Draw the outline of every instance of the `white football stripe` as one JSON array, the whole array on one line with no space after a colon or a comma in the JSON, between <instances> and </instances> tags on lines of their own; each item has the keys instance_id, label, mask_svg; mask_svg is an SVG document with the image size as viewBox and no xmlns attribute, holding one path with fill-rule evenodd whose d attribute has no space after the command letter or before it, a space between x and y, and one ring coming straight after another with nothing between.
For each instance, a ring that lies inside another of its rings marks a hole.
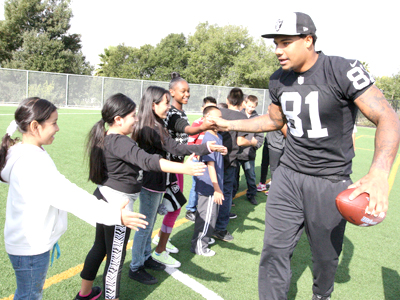
<instances>
[{"instance_id":1,"label":"white football stripe","mask_svg":"<svg viewBox=\"0 0 400 300\"><path fill-rule=\"evenodd\" d=\"M224 299L198 282L192 278L178 270L179 269L168 267L166 267L165 271L177 280L184 284L193 290L198 293L206 299L215 300L222 300Z\"/></svg>"}]
</instances>

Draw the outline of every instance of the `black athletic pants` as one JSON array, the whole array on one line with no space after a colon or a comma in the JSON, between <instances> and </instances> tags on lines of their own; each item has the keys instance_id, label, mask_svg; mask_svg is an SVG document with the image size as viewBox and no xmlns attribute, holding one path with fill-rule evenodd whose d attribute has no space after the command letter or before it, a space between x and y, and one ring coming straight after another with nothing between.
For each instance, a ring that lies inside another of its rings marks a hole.
<instances>
[{"instance_id":1,"label":"black athletic pants","mask_svg":"<svg viewBox=\"0 0 400 300\"><path fill-rule=\"evenodd\" d=\"M276 170L280 163L280 159L283 153L283 150L277 150L269 149L269 161L271 176L271 180L272 182L274 172Z\"/></svg>"},{"instance_id":2,"label":"black athletic pants","mask_svg":"<svg viewBox=\"0 0 400 300\"><path fill-rule=\"evenodd\" d=\"M322 178L302 174L289 169L281 165L277 169L274 174L274 183L271 187L266 205L264 244L259 265L259 298L270 300L287 299L287 295L290 285L291 274L290 263L293 252L305 228L312 254L313 268L313 293L327 297L333 292L334 277L337 269L339 256L341 252L345 227L346 223L336 208L335 201L336 196L351 184L351 180L335 182Z\"/></svg>"},{"instance_id":3,"label":"black athletic pants","mask_svg":"<svg viewBox=\"0 0 400 300\"><path fill-rule=\"evenodd\" d=\"M269 161L269 152L267 140L267 137L265 136L262 154L261 171L260 178L260 182L264 184L265 184L267 177L268 173Z\"/></svg>"},{"instance_id":4,"label":"black athletic pants","mask_svg":"<svg viewBox=\"0 0 400 300\"><path fill-rule=\"evenodd\" d=\"M126 253L126 246L128 242L130 234L130 229L122 225L108 226L96 223L96 234L94 243L85 260L84 266L80 278L91 281L95 279L99 268L105 256L107 255L106 263L103 276L104 295L105 299L114 299L119 297L120 281L121 273Z\"/></svg>"}]
</instances>

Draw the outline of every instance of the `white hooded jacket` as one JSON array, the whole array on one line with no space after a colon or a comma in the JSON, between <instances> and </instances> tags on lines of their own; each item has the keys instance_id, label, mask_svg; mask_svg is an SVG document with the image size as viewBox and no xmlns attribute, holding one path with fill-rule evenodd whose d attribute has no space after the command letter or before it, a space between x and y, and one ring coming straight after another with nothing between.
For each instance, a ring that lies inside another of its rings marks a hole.
<instances>
[{"instance_id":1,"label":"white hooded jacket","mask_svg":"<svg viewBox=\"0 0 400 300\"><path fill-rule=\"evenodd\" d=\"M93 225L97 222L107 225L121 225L121 214L120 207L99 200L94 196L67 180L57 169L53 161L45 150L34 145L18 143L8 150L6 165L1 172L1 178L9 184L6 213L6 220L4 232L6 252L10 255L36 255L49 251L67 229L67 211Z\"/></svg>"}]
</instances>

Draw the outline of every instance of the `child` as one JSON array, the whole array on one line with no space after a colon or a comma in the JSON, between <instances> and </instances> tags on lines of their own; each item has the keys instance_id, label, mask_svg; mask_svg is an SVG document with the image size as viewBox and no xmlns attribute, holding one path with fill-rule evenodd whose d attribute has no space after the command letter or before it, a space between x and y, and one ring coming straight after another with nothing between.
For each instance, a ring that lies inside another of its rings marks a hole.
<instances>
[{"instance_id":1,"label":"child","mask_svg":"<svg viewBox=\"0 0 400 300\"><path fill-rule=\"evenodd\" d=\"M253 138L249 142L245 137L246 133L233 131L228 131L226 132L220 132L223 139L223 144L228 148L228 155L224 156L224 187L223 191L225 200L219 209L216 225L213 237L227 242L232 241L234 237L228 232L227 227L230 219L237 218L237 215L230 212L231 211L233 194L235 189L237 190L236 183L237 155L240 149L240 146L247 147L252 145L256 146L257 140ZM241 89L237 88L230 89L230 91L226 100L229 109L221 109L222 118L228 120L238 120L247 118L239 110L243 101L243 93Z\"/></svg>"},{"instance_id":2,"label":"child","mask_svg":"<svg viewBox=\"0 0 400 300\"><path fill-rule=\"evenodd\" d=\"M172 96L171 107L168 112L167 116L164 120L165 125L171 137L180 144L187 144L188 140L188 135L193 135L209 129L216 126L207 121L196 127L190 126L186 115L183 109L183 105L188 103L188 99L190 98L190 89L187 81L180 77L179 73L173 72L171 75L172 78L169 85L169 91ZM154 254L156 258L155 259L163 263L166 262L167 256L158 255L165 251L171 233L176 220L182 208L178 208L177 210L169 212L164 216L162 227L157 236L154 238L153 243L157 245ZM183 175L178 174L174 175L170 174L173 178L176 176L180 190L183 194ZM172 161L182 162L185 157L181 155L174 155L174 153L170 152ZM178 252L177 247L173 246L175 253Z\"/></svg>"},{"instance_id":3,"label":"child","mask_svg":"<svg viewBox=\"0 0 400 300\"><path fill-rule=\"evenodd\" d=\"M207 164L207 171L200 177L196 179L196 191L198 194L198 209L196 213L194 232L191 243L191 252L205 256L214 256L216 252L208 248L215 226L218 214L218 205L221 205L224 198L222 190L223 190L223 178L224 174L223 159L220 153L215 152L201 157L199 159ZM216 144L222 145L222 136L218 134L217 130L210 130L205 133L203 140L203 144L209 141L216 141ZM215 117L221 117L221 110L215 106L207 106L203 112L203 116L209 115Z\"/></svg>"},{"instance_id":4,"label":"child","mask_svg":"<svg viewBox=\"0 0 400 300\"><path fill-rule=\"evenodd\" d=\"M5 247L15 272L17 284L14 299L41 299L47 272L49 266L50 250L59 249L57 242L67 228L67 211L72 213L91 224L98 222L109 225L126 225L133 229L144 228L147 223L144 215L133 213L121 208L127 205L128 201L119 206L111 205L103 201L98 201L96 197L88 193L66 179L63 175L59 173L54 163L42 146L52 144L54 136L59 130L57 123L58 116L57 109L51 102L36 97L23 100L15 111L15 120L11 122L3 139L0 149L0 160L1 180L9 184L6 213L6 219L4 233ZM10 137L18 129L22 134L22 142L18 143ZM100 289L95 289L91 292L96 295L101 293Z\"/></svg>"},{"instance_id":5,"label":"child","mask_svg":"<svg viewBox=\"0 0 400 300\"><path fill-rule=\"evenodd\" d=\"M108 98L102 109L102 119L95 124L90 132L87 147L90 159L90 172L89 179L99 186L95 193L100 192L100 197L115 205L126 200L130 201L130 209L133 210L133 203L137 198L142 186L141 181L143 171L193 173L192 169L198 165L188 160L186 164L175 163L164 159L159 155L152 155L139 148L136 143L127 135L132 134L136 116L136 104L129 98L122 94L116 94ZM131 231L122 225L106 226L102 224L96 224L95 242L88 254L81 274L82 280L81 289L75 299L97 299L90 296L94 279L105 256L107 257L103 278L105 299L119 299L121 269L125 260L126 246ZM108 124L108 130L104 127Z\"/></svg>"},{"instance_id":6,"label":"child","mask_svg":"<svg viewBox=\"0 0 400 300\"><path fill-rule=\"evenodd\" d=\"M245 138L250 139L254 137L257 141L257 145L244 148L242 152L238 154L238 163L239 167L237 169L237 181L239 185L240 173L240 167L241 165L245 174L247 186L247 190L246 195L249 202L254 205L258 204L255 198L257 191L255 169L255 165L256 151L262 146L264 138L264 133L249 133ZM246 118L252 118L258 116L257 112L255 110L258 104L258 98L253 95L249 95L244 99L245 107L240 111L248 117Z\"/></svg>"},{"instance_id":7,"label":"child","mask_svg":"<svg viewBox=\"0 0 400 300\"><path fill-rule=\"evenodd\" d=\"M151 235L156 218L157 210L164 194L166 190L167 182L167 174L145 171L143 174L143 184L140 194L140 212L146 216L149 224L145 230L141 230L135 233L134 241L132 249L132 262L130 263L129 278L145 284L153 284L157 283L157 279L153 276L145 271L145 268L156 270L164 270L166 265L172 267L179 267L180 263L168 254L177 250L168 240L169 235L163 235L158 244L164 245L164 249L156 249L154 253L151 252ZM215 146L213 142L201 145L184 145L180 144L170 137L166 129L163 121L167 116L169 109L170 93L161 87L151 86L145 92L141 100L138 115L138 121L134 129L132 137L145 151L151 154L158 154L165 158L167 157L167 151L176 155L187 155L193 152L199 155L204 155L210 153L210 150L215 151L223 151L225 147ZM161 239L167 237L165 241Z\"/></svg>"},{"instance_id":8,"label":"child","mask_svg":"<svg viewBox=\"0 0 400 300\"><path fill-rule=\"evenodd\" d=\"M187 212L185 218L193 222L195 221L195 213L197 209L197 205L198 199L197 194L195 190L195 176L192 179L192 187L189 196L188 205L186 206ZM189 136L188 145L196 144L201 144L204 136L205 132L201 132L201 133ZM216 106L217 102L215 98L208 96L203 99L203 103L202 110L206 107L211 105ZM192 127L200 127L204 120L204 116L192 122Z\"/></svg>"}]
</instances>

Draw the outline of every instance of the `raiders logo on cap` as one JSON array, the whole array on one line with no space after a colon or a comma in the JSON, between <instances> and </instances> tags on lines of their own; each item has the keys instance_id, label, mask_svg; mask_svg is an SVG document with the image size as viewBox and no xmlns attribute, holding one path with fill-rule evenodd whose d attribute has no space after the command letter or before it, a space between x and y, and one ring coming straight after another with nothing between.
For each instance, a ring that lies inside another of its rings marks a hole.
<instances>
[{"instance_id":1,"label":"raiders logo on cap","mask_svg":"<svg viewBox=\"0 0 400 300\"><path fill-rule=\"evenodd\" d=\"M278 32L282 26L283 22L283 20L279 19L278 19L275 26L276 31Z\"/></svg>"}]
</instances>

